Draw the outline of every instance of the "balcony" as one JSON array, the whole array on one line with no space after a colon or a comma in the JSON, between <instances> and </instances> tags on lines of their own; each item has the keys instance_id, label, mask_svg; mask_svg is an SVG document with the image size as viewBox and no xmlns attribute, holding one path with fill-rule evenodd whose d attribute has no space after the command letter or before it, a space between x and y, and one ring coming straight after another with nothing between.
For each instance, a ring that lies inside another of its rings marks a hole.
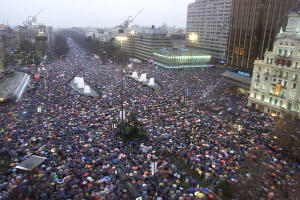
<instances>
[{"instance_id":1,"label":"balcony","mask_svg":"<svg viewBox=\"0 0 300 200\"><path fill-rule=\"evenodd\" d=\"M292 62L290 58L291 57L281 56L277 56L275 59L275 64L278 65L283 66L290 67Z\"/></svg>"}]
</instances>

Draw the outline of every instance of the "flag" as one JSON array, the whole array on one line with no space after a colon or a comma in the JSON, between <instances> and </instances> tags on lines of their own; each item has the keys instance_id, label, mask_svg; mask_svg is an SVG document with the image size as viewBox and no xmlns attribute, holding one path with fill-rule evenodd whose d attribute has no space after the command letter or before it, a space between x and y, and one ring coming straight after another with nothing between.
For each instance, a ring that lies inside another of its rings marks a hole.
<instances>
[{"instance_id":1,"label":"flag","mask_svg":"<svg viewBox=\"0 0 300 200\"><path fill-rule=\"evenodd\" d=\"M282 87L281 84L276 84L275 87L275 95L280 95Z\"/></svg>"}]
</instances>

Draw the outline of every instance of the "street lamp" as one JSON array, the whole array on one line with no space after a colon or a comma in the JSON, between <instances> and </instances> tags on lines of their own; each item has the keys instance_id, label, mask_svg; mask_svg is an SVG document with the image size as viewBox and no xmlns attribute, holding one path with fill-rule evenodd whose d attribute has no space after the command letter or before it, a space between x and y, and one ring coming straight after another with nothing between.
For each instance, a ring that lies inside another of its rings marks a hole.
<instances>
[{"instance_id":1,"label":"street lamp","mask_svg":"<svg viewBox=\"0 0 300 200\"><path fill-rule=\"evenodd\" d=\"M125 36L119 36L115 38L120 42L121 46L122 49L122 44L124 40L125 42L128 38Z\"/></svg>"},{"instance_id":2,"label":"street lamp","mask_svg":"<svg viewBox=\"0 0 300 200\"><path fill-rule=\"evenodd\" d=\"M191 43L192 43L198 40L198 36L197 33L190 33L188 39ZM192 53L193 53L193 49L191 48L191 64L192 66L193 57L192 59L193 54Z\"/></svg>"},{"instance_id":3,"label":"street lamp","mask_svg":"<svg viewBox=\"0 0 300 200\"><path fill-rule=\"evenodd\" d=\"M115 38L120 42L121 46L121 50L122 48L123 41L126 41L128 38L125 36L119 36ZM124 63L124 59L123 57L123 61Z\"/></svg>"},{"instance_id":4,"label":"street lamp","mask_svg":"<svg viewBox=\"0 0 300 200\"><path fill-rule=\"evenodd\" d=\"M130 33L131 35L135 35L135 31L133 30L131 30Z\"/></svg>"}]
</instances>

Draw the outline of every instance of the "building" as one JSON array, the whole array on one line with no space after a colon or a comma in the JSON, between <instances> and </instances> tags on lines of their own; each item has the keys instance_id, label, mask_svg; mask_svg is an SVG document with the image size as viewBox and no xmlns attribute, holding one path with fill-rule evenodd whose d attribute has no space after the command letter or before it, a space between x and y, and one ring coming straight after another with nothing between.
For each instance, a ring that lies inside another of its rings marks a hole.
<instances>
[{"instance_id":1,"label":"building","mask_svg":"<svg viewBox=\"0 0 300 200\"><path fill-rule=\"evenodd\" d=\"M128 53L130 55L133 57L143 60L149 61L153 58L153 54L154 50L162 48L169 48L171 47L171 43L170 39L167 35L167 31L157 28L151 27L153 28L143 29L138 32L131 32L127 35L127 39L121 45Z\"/></svg>"},{"instance_id":2,"label":"building","mask_svg":"<svg viewBox=\"0 0 300 200\"><path fill-rule=\"evenodd\" d=\"M211 62L211 56L202 52L198 50L186 49L179 49L171 48L173 49L161 48L163 49L158 49L154 51L153 56L154 63L159 66L167 68L178 68L199 67L209 67L209 63Z\"/></svg>"},{"instance_id":3,"label":"building","mask_svg":"<svg viewBox=\"0 0 300 200\"><path fill-rule=\"evenodd\" d=\"M85 37L88 38L90 38L96 40L100 40L102 35L104 34L104 30L97 28L92 28L88 27L90 28L86 28L84 29L85 33Z\"/></svg>"},{"instance_id":4,"label":"building","mask_svg":"<svg viewBox=\"0 0 300 200\"><path fill-rule=\"evenodd\" d=\"M300 117L300 80L299 82L300 74L300 8L299 11L292 11L288 18L288 24L284 32L281 28L281 32L277 35L274 45L273 51L266 51L264 60L257 59L254 64L253 76L252 78L250 94L248 102L249 105L264 112L270 113L273 115L283 116L284 114L292 111Z\"/></svg>"},{"instance_id":5,"label":"building","mask_svg":"<svg viewBox=\"0 0 300 200\"><path fill-rule=\"evenodd\" d=\"M12 53L12 52L19 42L19 40L18 36L10 27L2 25L0 29L0 71L2 71L4 66L3 67L4 63L5 56Z\"/></svg>"},{"instance_id":6,"label":"building","mask_svg":"<svg viewBox=\"0 0 300 200\"><path fill-rule=\"evenodd\" d=\"M186 41L187 47L193 47L207 50L208 53L214 57L217 62L220 60L225 60L226 58L225 54L227 46L228 37L229 29L229 24L231 12L231 4L232 0L196 0L195 2L188 5L187 16L186 35L187 33ZM190 40L189 35L194 34L198 36L196 41Z\"/></svg>"},{"instance_id":7,"label":"building","mask_svg":"<svg viewBox=\"0 0 300 200\"><path fill-rule=\"evenodd\" d=\"M256 59L263 59L264 51L273 49L274 38L284 24L286 24L287 15L292 8L294 7L297 0L247 0L249 1L241 0L232 0L231 19L227 51L227 66L238 68L238 70L251 74L253 69L253 64Z\"/></svg>"},{"instance_id":8,"label":"building","mask_svg":"<svg viewBox=\"0 0 300 200\"><path fill-rule=\"evenodd\" d=\"M35 49L36 49L43 52L44 53L46 52L49 45L53 45L54 41L54 36L53 29L52 27L40 24L37 23L37 20L34 16L33 20L28 22L26 26L20 26L19 34L20 36L21 41L26 41L34 45Z\"/></svg>"},{"instance_id":9,"label":"building","mask_svg":"<svg viewBox=\"0 0 300 200\"><path fill-rule=\"evenodd\" d=\"M185 43L186 38L186 34L184 33L171 33L173 34L169 34L169 36L171 40L171 45L172 47L182 49L186 47L186 41Z\"/></svg>"}]
</instances>

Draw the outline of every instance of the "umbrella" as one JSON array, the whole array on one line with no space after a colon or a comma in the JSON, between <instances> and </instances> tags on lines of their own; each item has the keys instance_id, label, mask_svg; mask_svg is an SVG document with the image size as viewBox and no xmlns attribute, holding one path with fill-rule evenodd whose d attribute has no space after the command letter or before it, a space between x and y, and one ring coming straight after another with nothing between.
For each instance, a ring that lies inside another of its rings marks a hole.
<instances>
[{"instance_id":1,"label":"umbrella","mask_svg":"<svg viewBox=\"0 0 300 200\"><path fill-rule=\"evenodd\" d=\"M203 188L203 192L208 193L209 191L209 189L207 188Z\"/></svg>"}]
</instances>

